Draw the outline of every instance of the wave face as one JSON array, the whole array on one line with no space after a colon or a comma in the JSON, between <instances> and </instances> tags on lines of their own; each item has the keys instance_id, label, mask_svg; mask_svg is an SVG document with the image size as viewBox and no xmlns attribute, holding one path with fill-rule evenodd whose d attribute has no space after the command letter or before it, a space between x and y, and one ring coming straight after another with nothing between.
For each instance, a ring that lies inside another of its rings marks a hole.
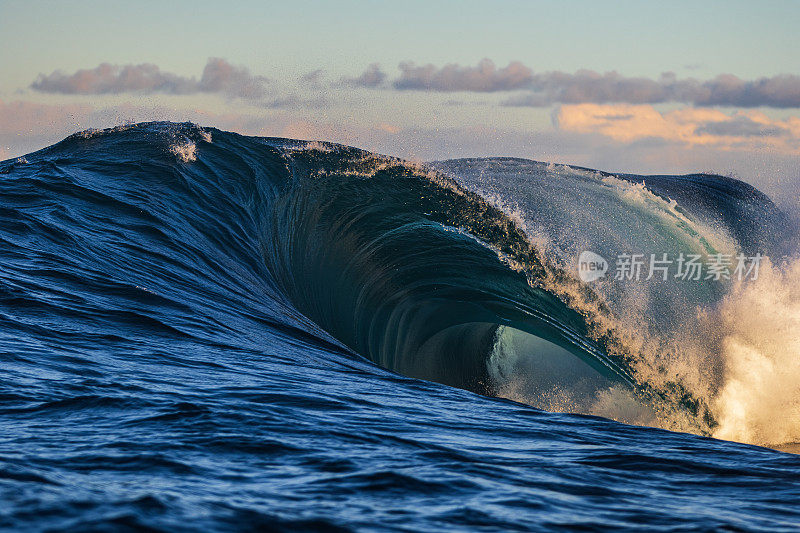
<instances>
[{"instance_id":1,"label":"wave face","mask_svg":"<svg viewBox=\"0 0 800 533\"><path fill-rule=\"evenodd\" d=\"M393 527L444 529L563 527L636 528L644 521L667 529L690 521L702 528L789 528L798 521L800 459L791 454L707 437L789 448L800 439L797 344L800 268L791 259L797 230L767 197L742 182L708 175L639 177L512 159L464 159L421 165L334 144L247 137L188 124L149 123L78 134L42 151L0 164L0 347L2 354L0 389L0 526L29 529L236 528L311 529ZM746 284L730 280L580 280L575 262L581 251L591 251L611 261L621 253L767 255L758 279ZM684 505L700 497L704 506Z\"/></svg>"}]
</instances>

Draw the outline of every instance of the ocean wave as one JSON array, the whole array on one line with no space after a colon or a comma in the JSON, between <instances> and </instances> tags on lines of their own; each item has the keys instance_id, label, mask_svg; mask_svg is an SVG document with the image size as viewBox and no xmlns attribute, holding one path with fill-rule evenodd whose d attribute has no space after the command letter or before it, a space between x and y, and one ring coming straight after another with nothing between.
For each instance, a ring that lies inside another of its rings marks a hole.
<instances>
[{"instance_id":1,"label":"ocean wave","mask_svg":"<svg viewBox=\"0 0 800 533\"><path fill-rule=\"evenodd\" d=\"M195 236L182 257L184 269L195 270L198 262L226 269L226 276L259 270L257 282L238 280L241 285L270 285L270 303L290 308L289 312L264 318L275 323L292 315L309 334L307 320L350 350L391 371L491 395L502 394L547 409L595 414L669 428L736 437L762 444L779 444L747 430L731 431L731 417L721 405L731 405L732 386L724 380L734 374L719 335L702 329L697 312L729 314L731 288L722 282L621 284L610 278L592 286L579 280L573 263L579 249L592 249L606 255L634 250L733 255L742 250L775 254L788 221L767 199L745 184L712 176L662 177L617 176L590 170L511 159L458 160L426 166L330 143L246 138L220 132L214 134L198 126L158 123L82 133L38 154L40 164L87 150L86 143L131 145L133 165L139 150L153 150L152 138L163 138L168 151L189 168L169 167L169 177L154 183L161 197L120 184L116 195L148 195L147 200ZM220 183L225 166L240 165L240 178ZM238 241L245 264L224 245L229 239ZM692 189L691 203L676 202L684 188ZM736 236L751 235L755 227L761 238L744 242ZM248 224L247 247L242 248L243 217ZM28 173L37 173L37 157L32 157ZM738 425L748 425L752 417L739 418ZM732 225L728 211L740 214ZM608 407L620 403L619 413ZM639 414L630 417L631 404Z\"/></svg>"},{"instance_id":2,"label":"ocean wave","mask_svg":"<svg viewBox=\"0 0 800 533\"><path fill-rule=\"evenodd\" d=\"M716 176L629 176L518 159L466 159L419 164L331 143L248 137L189 124L147 123L81 133L20 160L0 162L0 241L0 340L8 379L0 392L8 415L19 419L17 442L36 437L58 453L33 452L26 462L9 454L11 478L52 480L69 491L81 486L83 470L116 471L130 481L137 471L182 478L235 523L241 511L218 508L243 453L269 456L286 476L313 472L310 494L336 483L351 495L364 490L443 492L477 493L482 488L454 474L456 485L423 474L435 456L447 463L488 453L481 461L509 462L508 447L517 437L549 447L567 447L589 468L653 470L665 438L677 449L708 450L708 471L725 472L728 454L749 449L596 419L543 413L523 405L772 446L799 441L796 347L798 262L793 261L795 228L767 197L742 182ZM610 275L591 282L582 281L575 261L586 249L612 262L621 254L765 255L758 280L654 278L628 282ZM363 450L382 448L390 440L423 468L405 473L368 464ZM151 501L128 492L108 496L133 512L141 526L142 506L170 510L170 494L154 489ZM571 494L630 489L610 484L585 486L578 469L552 485ZM516 487L531 482L528 471L500 471L494 477ZM620 442L617 455L604 457L592 443L597 435ZM452 509L435 518L419 517L419 528L465 518ZM625 448L629 434L647 440L647 452ZM54 440L26 432L38 423L59 434ZM192 484L195 478L215 480L211 495ZM313 523L335 525L341 517L332 511ZM316 445L315 441L348 444L347 451ZM95 489L77 492L89 508ZM87 522L62 498L78 526ZM781 465L775 471L796 472L796 464ZM226 465L218 473L210 452ZM248 469L239 482L257 474Z\"/></svg>"}]
</instances>

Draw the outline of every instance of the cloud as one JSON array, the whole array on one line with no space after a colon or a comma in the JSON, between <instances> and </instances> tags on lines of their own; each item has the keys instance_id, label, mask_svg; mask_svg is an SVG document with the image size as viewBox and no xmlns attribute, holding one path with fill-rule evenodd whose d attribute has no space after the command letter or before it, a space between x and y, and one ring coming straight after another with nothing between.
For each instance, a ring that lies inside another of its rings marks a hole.
<instances>
[{"instance_id":1,"label":"cloud","mask_svg":"<svg viewBox=\"0 0 800 533\"><path fill-rule=\"evenodd\" d=\"M600 74L592 71L582 70L574 74L555 72L535 75L530 87L531 93L509 98L504 105L541 107L557 103L577 104L582 103L610 103L653 104L673 102L686 103L705 107L712 106L793 108L800 107L800 77L792 75L782 75L750 81L742 80L728 73L703 82L692 78L679 79L672 73L665 73L658 80L636 77L625 77L615 72Z\"/></svg>"},{"instance_id":2,"label":"cloud","mask_svg":"<svg viewBox=\"0 0 800 533\"><path fill-rule=\"evenodd\" d=\"M673 73L668 72L655 79L625 76L615 71L602 73L584 69L573 73L556 71L537 73L523 63L513 62L500 69L490 59L484 59L475 66L462 66L454 63L439 67L432 64L418 65L412 62L399 63L400 75L390 83L394 89L439 92L494 92L527 91L508 98L503 104L509 106L546 107L554 104L611 103L646 104L683 103L706 107L710 106L796 108L800 107L800 76L785 74L751 80L743 80L731 74L723 74L711 79L679 78ZM347 80L354 86L375 87L382 85L386 77L377 64L372 64L360 77Z\"/></svg>"},{"instance_id":3,"label":"cloud","mask_svg":"<svg viewBox=\"0 0 800 533\"><path fill-rule=\"evenodd\" d=\"M562 131L591 134L600 134L625 143L641 142L649 139L674 142L690 145L712 146L724 150L743 149L770 149L782 152L800 154L800 117L790 117L784 120L774 120L761 113L750 111L741 111L731 115L713 109L703 108L684 108L662 113L649 105L620 105L580 104L575 105L563 105L554 112L554 126Z\"/></svg>"},{"instance_id":4,"label":"cloud","mask_svg":"<svg viewBox=\"0 0 800 533\"><path fill-rule=\"evenodd\" d=\"M200 79L186 77L161 70L157 65L147 63L135 65L113 65L105 62L92 69L82 69L68 75L58 70L48 75L42 74L31 84L31 88L41 92L65 94L108 94L137 93L150 94L154 93L173 94L217 93L230 97L251 98L260 98L266 94L266 78L252 75L247 68L232 65L222 58L209 58Z\"/></svg>"},{"instance_id":5,"label":"cloud","mask_svg":"<svg viewBox=\"0 0 800 533\"><path fill-rule=\"evenodd\" d=\"M702 88L705 93L701 92L693 102L698 105L722 105L742 107L756 107L760 106L782 108L800 107L800 76L784 74L768 78L762 78L752 81L744 81L733 75L725 74L703 83Z\"/></svg>"},{"instance_id":6,"label":"cloud","mask_svg":"<svg viewBox=\"0 0 800 533\"><path fill-rule=\"evenodd\" d=\"M580 70L574 74L555 72L534 75L529 86L532 92L508 99L504 104L511 106L531 106L538 107L550 105L554 103L598 103L621 102L637 104L646 103L661 103L685 98L684 93L695 85L691 82L682 82L675 79L674 75L664 74L659 80L637 77L625 77L615 72L601 74L588 70Z\"/></svg>"},{"instance_id":7,"label":"cloud","mask_svg":"<svg viewBox=\"0 0 800 533\"><path fill-rule=\"evenodd\" d=\"M483 59L474 67L463 67L456 64L449 64L439 68L431 64L418 66L411 62L400 63L401 76L392 83L396 89L405 90L425 90L445 92L465 91L484 92L506 91L528 87L533 79L532 70L519 62L513 62L503 68L498 69L490 59Z\"/></svg>"},{"instance_id":8,"label":"cloud","mask_svg":"<svg viewBox=\"0 0 800 533\"><path fill-rule=\"evenodd\" d=\"M783 108L800 108L800 76L785 74L751 80L743 80L731 74L724 74L711 79L679 78L673 73L664 73L657 79L625 76L616 72L599 73L591 70L581 70L571 73L557 71L538 73L520 62L513 62L499 69L490 59L483 59L475 66L448 64L442 67L404 62L399 64L400 75L387 85L387 76L378 63L373 63L357 77L341 78L339 85L367 88L391 87L397 90L441 92L519 92L503 101L504 106L546 107L555 104L612 103L641 104L684 103L702 107L725 106L744 108L762 107ZM268 96L269 79L251 73L247 67L233 65L223 58L209 58L200 77L188 77L162 70L151 63L119 65L103 63L92 69L82 69L72 73L55 71L50 74L40 74L29 87L41 92L85 95L133 93L182 95L204 93L251 100L263 99ZM320 89L324 72L317 69L299 78L308 88Z\"/></svg>"},{"instance_id":9,"label":"cloud","mask_svg":"<svg viewBox=\"0 0 800 533\"><path fill-rule=\"evenodd\" d=\"M342 78L342 83L352 86L357 87L373 88L381 86L385 80L387 76L381 69L380 65L377 63L371 63L362 74L357 77L351 78Z\"/></svg>"},{"instance_id":10,"label":"cloud","mask_svg":"<svg viewBox=\"0 0 800 533\"><path fill-rule=\"evenodd\" d=\"M253 76L246 67L234 66L221 58L209 58L197 87L197 92L221 93L231 97L235 97L255 99L263 97L266 93L266 84L268 80L264 76Z\"/></svg>"},{"instance_id":11,"label":"cloud","mask_svg":"<svg viewBox=\"0 0 800 533\"><path fill-rule=\"evenodd\" d=\"M83 69L69 75L56 71L48 75L40 74L38 78L31 84L31 88L42 92L68 94L114 94L126 92L142 92L146 93L159 92L178 94L185 94L196 90L196 84L194 80L163 72L154 64L127 65L122 66L103 63L92 69Z\"/></svg>"}]
</instances>

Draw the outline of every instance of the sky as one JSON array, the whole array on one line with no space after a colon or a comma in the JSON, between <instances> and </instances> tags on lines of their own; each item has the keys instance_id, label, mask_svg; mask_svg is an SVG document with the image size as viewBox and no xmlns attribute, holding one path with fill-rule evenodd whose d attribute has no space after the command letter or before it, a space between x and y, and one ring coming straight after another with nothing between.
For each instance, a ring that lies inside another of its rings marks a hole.
<instances>
[{"instance_id":1,"label":"sky","mask_svg":"<svg viewBox=\"0 0 800 533\"><path fill-rule=\"evenodd\" d=\"M0 0L0 159L16 157L51 144L76 131L144 120L186 120L247 134L328 140L417 160L472 156L516 156L635 173L678 173L708 171L737 176L754 184L787 206L800 204L800 31L800 1L703 1L662 3L634 1L416 2L200 2L30 1Z\"/></svg>"}]
</instances>

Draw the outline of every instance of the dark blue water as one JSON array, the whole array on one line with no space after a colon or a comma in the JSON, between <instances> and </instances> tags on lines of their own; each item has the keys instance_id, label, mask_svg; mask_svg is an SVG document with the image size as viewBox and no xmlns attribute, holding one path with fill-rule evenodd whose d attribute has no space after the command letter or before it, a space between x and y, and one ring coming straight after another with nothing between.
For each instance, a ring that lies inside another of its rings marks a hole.
<instances>
[{"instance_id":1,"label":"dark blue water","mask_svg":"<svg viewBox=\"0 0 800 533\"><path fill-rule=\"evenodd\" d=\"M456 181L420 167L342 147L246 137L189 125L158 123L81 134L22 159L0 163L0 528L23 530L422 530L641 529L644 525L657 530L795 530L800 524L800 458L788 453L691 434L624 424L596 416L552 413L506 399L488 360L497 356L499 330L534 337L645 405L665 405L695 421L693 432L711 436L723 421L713 402L684 383L645 382L634 354L621 354L614 331L593 335L590 318L565 296L567 287L594 295L564 274L504 211L475 192L501 186L491 180L521 162L496 161L444 164ZM768 199L742 185L732 185L742 224L767 217L785 223ZM582 190L575 173L572 184L547 202L552 208L521 205L555 227L578 227L559 220L556 199ZM780 239L761 234L741 247L780 247ZM481 176L480 187L469 190L467 179L482 165L502 166ZM535 189L529 161L524 181L502 185ZM696 300L714 299L721 288L691 292ZM694 212L718 213L708 198ZM681 188L666 178L659 186Z\"/></svg>"}]
</instances>

